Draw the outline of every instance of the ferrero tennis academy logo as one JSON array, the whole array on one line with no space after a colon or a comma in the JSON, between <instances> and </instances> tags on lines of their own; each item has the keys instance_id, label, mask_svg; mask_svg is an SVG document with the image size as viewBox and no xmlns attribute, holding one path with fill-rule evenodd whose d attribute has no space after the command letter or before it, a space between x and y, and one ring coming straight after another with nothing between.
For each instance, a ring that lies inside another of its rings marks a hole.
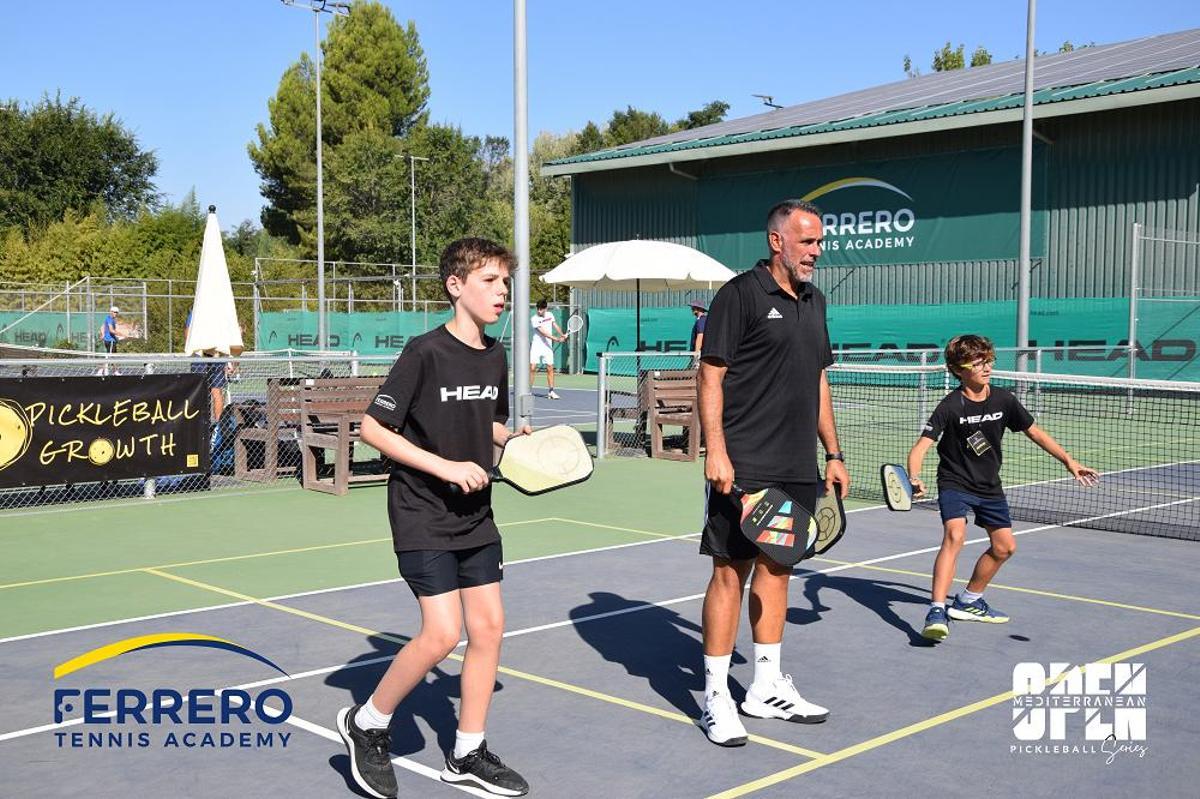
<instances>
[{"instance_id":1,"label":"ferrero tennis academy logo","mask_svg":"<svg viewBox=\"0 0 1200 799\"><path fill-rule=\"evenodd\" d=\"M1072 664L1023 662L1016 665L1013 671L1012 725L1016 743L1010 745L1010 753L1044 756L1090 755L1100 757L1109 765L1120 757L1144 758L1147 753L1147 669L1145 664L1132 662Z\"/></svg>"},{"instance_id":2,"label":"ferrero tennis academy logo","mask_svg":"<svg viewBox=\"0 0 1200 799\"><path fill-rule=\"evenodd\" d=\"M890 183L872 177L849 177L827 183L806 194L802 199L815 202L820 198L837 191L853 188L879 189L902 198L884 207L861 208L856 211L845 211L838 213L825 213L822 218L823 232L825 239L823 246L826 251L853 250L877 250L892 251L912 248L917 239L914 230L918 217L912 207L913 199L907 192Z\"/></svg>"}]
</instances>

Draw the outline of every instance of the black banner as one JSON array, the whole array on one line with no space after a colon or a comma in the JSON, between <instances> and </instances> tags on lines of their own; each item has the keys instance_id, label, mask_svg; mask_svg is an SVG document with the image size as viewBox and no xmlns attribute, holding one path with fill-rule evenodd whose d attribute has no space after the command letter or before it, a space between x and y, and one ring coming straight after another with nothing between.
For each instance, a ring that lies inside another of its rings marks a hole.
<instances>
[{"instance_id":1,"label":"black banner","mask_svg":"<svg viewBox=\"0 0 1200 799\"><path fill-rule=\"evenodd\" d=\"M205 374L0 379L0 487L51 485L206 472L209 467L209 398Z\"/></svg>"}]
</instances>

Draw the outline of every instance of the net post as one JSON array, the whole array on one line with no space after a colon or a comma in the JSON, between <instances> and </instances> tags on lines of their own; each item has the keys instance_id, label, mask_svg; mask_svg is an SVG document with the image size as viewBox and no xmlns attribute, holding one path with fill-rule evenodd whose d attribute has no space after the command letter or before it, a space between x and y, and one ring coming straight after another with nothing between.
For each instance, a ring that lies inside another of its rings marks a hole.
<instances>
[{"instance_id":1,"label":"net post","mask_svg":"<svg viewBox=\"0 0 1200 799\"><path fill-rule=\"evenodd\" d=\"M1128 339L1129 354L1128 359L1128 378L1136 379L1137 345L1137 304L1138 286L1140 279L1140 265L1141 251L1140 241L1142 237L1143 223L1134 223L1132 230L1132 244L1130 266ZM1126 394L1126 415L1132 415L1133 401L1133 391L1131 387Z\"/></svg>"},{"instance_id":2,"label":"net post","mask_svg":"<svg viewBox=\"0 0 1200 799\"><path fill-rule=\"evenodd\" d=\"M596 442L597 459L604 457L605 443L607 435L606 423L607 419L606 409L607 405L607 353L600 353L598 358L597 395L598 396L596 426L597 435Z\"/></svg>"},{"instance_id":3,"label":"net post","mask_svg":"<svg viewBox=\"0 0 1200 799\"><path fill-rule=\"evenodd\" d=\"M920 423L924 423L928 416L926 412L927 375L925 369L927 365L928 355L927 349L920 352L920 371L918 381L918 418Z\"/></svg>"}]
</instances>

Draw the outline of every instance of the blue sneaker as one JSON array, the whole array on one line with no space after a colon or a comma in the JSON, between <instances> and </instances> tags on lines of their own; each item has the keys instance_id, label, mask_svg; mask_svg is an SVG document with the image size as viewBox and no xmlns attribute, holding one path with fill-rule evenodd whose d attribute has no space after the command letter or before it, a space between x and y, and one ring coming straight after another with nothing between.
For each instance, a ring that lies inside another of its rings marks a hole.
<instances>
[{"instance_id":1,"label":"blue sneaker","mask_svg":"<svg viewBox=\"0 0 1200 799\"><path fill-rule=\"evenodd\" d=\"M976 621L990 623L1005 623L1011 620L1009 616L989 606L987 602L981 597L973 602L965 603L956 595L953 603L948 607L947 614L952 619L959 620Z\"/></svg>"},{"instance_id":2,"label":"blue sneaker","mask_svg":"<svg viewBox=\"0 0 1200 799\"><path fill-rule=\"evenodd\" d=\"M925 618L925 624L921 634L925 638L937 642L944 640L948 636L949 630L946 608L934 606L930 608Z\"/></svg>"}]
</instances>

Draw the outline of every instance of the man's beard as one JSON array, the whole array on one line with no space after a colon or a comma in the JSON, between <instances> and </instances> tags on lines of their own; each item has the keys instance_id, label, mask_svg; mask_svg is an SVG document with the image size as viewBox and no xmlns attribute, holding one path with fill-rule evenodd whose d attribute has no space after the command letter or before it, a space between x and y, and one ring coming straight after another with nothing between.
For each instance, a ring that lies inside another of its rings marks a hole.
<instances>
[{"instance_id":1,"label":"man's beard","mask_svg":"<svg viewBox=\"0 0 1200 799\"><path fill-rule=\"evenodd\" d=\"M815 272L815 264L813 270L806 276L801 276L799 264L791 261L784 253L780 252L780 257L781 261L787 270L794 283L811 283Z\"/></svg>"}]
</instances>

